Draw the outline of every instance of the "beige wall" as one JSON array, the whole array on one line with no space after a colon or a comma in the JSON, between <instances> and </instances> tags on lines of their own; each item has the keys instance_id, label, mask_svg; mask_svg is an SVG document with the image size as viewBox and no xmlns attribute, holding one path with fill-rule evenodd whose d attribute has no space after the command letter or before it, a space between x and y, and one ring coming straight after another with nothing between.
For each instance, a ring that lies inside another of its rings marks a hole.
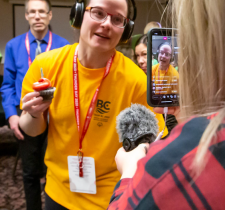
<instances>
[{"instance_id":1,"label":"beige wall","mask_svg":"<svg viewBox=\"0 0 225 210\"><path fill-rule=\"evenodd\" d=\"M156 5L157 0L151 0L147 1L138 1L136 2L137 8L137 18L135 24L135 28L133 34L138 34L143 33L144 28L147 23L151 21L155 21L159 22L161 17L162 11L162 5ZM4 63L5 51L5 46L8 41L13 38L13 8L12 4L5 0L0 0L0 50L3 56L2 63Z\"/></svg>"},{"instance_id":2,"label":"beige wall","mask_svg":"<svg viewBox=\"0 0 225 210\"><path fill-rule=\"evenodd\" d=\"M137 17L135 23L135 28L133 34L139 34L143 33L145 27L148 22L153 21L160 22L160 21L164 7L164 5L160 5L157 0L150 0L148 1L142 1L136 2L137 10ZM165 24L163 21L162 26L166 25Z\"/></svg>"},{"instance_id":3,"label":"beige wall","mask_svg":"<svg viewBox=\"0 0 225 210\"><path fill-rule=\"evenodd\" d=\"M13 21L12 8L12 4L9 3L3 0L0 0L0 51L3 57L2 62L2 64L4 60L5 46L8 41L13 38Z\"/></svg>"}]
</instances>

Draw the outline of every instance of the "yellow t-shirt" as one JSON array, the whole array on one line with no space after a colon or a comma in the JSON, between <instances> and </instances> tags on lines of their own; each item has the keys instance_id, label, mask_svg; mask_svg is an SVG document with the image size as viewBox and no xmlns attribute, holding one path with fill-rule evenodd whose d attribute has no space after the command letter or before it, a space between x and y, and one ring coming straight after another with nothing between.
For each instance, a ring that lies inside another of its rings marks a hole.
<instances>
[{"instance_id":1,"label":"yellow t-shirt","mask_svg":"<svg viewBox=\"0 0 225 210\"><path fill-rule=\"evenodd\" d=\"M78 131L75 118L73 90L73 60L76 44L74 44L39 55L33 62L24 79L22 90L22 99L27 92L32 92L32 84L40 78L40 68L43 68L44 76L50 80L53 87L56 87L53 100L49 108L48 144L45 157L45 162L47 166L47 176L46 193L55 201L66 208L74 210L79 210L106 209L115 186L120 178L120 174L117 170L116 164L114 159L117 151L122 145L119 141L116 131L116 117L122 110L128 107L133 103L138 103L147 105L146 98L146 76L143 71L139 68L129 59L117 51L114 59L110 72L103 82L98 97L95 110L92 117L89 127L83 142L83 151L85 156L94 158L95 162L96 172L97 194L74 193L70 191L67 156L76 156L79 146ZM88 69L84 67L78 62L79 75L81 131L82 130L89 105L94 94L101 81L105 68L97 69ZM162 115L157 114L156 116L159 121L160 131L164 126L164 121ZM164 135L168 133L167 128Z\"/></svg>"},{"instance_id":2,"label":"yellow t-shirt","mask_svg":"<svg viewBox=\"0 0 225 210\"><path fill-rule=\"evenodd\" d=\"M154 81L155 85L155 94L178 94L179 92L179 74L176 70L172 65L169 65L169 67L167 71L165 70L160 70L159 68L159 64L157 64L152 67L152 80Z\"/></svg>"}]
</instances>

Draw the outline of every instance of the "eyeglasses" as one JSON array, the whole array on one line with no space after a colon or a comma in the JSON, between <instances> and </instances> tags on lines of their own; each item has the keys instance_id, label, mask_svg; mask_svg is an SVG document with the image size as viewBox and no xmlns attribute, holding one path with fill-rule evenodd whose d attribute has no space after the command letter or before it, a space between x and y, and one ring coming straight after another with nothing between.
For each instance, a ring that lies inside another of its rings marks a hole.
<instances>
[{"instance_id":1,"label":"eyeglasses","mask_svg":"<svg viewBox=\"0 0 225 210\"><path fill-rule=\"evenodd\" d=\"M38 11L32 10L29 12L27 12L29 18L34 18L36 15L37 12L39 16L41 18L46 18L49 13L49 11L47 12L43 10Z\"/></svg>"},{"instance_id":2,"label":"eyeglasses","mask_svg":"<svg viewBox=\"0 0 225 210\"><path fill-rule=\"evenodd\" d=\"M161 55L165 55L166 57L170 57L171 55L171 54L163 51L159 51L159 52Z\"/></svg>"},{"instance_id":3,"label":"eyeglasses","mask_svg":"<svg viewBox=\"0 0 225 210\"><path fill-rule=\"evenodd\" d=\"M108 16L109 14L111 17L111 21L112 25L113 25L119 28L124 28L129 20L128 18L124 17L121 15L115 15L108 13L102 9L101 8L93 7L86 7L86 11L90 11L90 17L95 20L99 22L104 22Z\"/></svg>"}]
</instances>

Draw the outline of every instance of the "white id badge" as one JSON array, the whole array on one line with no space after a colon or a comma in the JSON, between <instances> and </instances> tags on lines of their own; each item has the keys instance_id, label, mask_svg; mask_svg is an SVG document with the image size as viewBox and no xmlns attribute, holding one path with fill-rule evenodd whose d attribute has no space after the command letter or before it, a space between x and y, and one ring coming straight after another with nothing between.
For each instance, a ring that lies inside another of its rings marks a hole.
<instances>
[{"instance_id":1,"label":"white id badge","mask_svg":"<svg viewBox=\"0 0 225 210\"><path fill-rule=\"evenodd\" d=\"M95 165L94 158L88 157L83 157L83 177L79 177L79 164L78 157L76 156L68 156L68 164L69 174L70 190L73 192L85 193L92 194L96 194L96 182Z\"/></svg>"}]
</instances>

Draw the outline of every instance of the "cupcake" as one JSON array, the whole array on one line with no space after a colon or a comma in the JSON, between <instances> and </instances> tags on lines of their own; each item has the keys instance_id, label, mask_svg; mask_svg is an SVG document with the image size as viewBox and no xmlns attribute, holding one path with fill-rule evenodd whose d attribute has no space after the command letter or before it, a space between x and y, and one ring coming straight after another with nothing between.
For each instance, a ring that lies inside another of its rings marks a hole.
<instances>
[{"instance_id":1,"label":"cupcake","mask_svg":"<svg viewBox=\"0 0 225 210\"><path fill-rule=\"evenodd\" d=\"M33 88L34 90L39 92L41 97L43 97L43 101L47 100L51 100L53 98L54 94L54 92L56 88L51 86L51 83L49 79L43 77L43 73L41 68L41 72L42 78L38 80L38 82L33 83Z\"/></svg>"}]
</instances>

